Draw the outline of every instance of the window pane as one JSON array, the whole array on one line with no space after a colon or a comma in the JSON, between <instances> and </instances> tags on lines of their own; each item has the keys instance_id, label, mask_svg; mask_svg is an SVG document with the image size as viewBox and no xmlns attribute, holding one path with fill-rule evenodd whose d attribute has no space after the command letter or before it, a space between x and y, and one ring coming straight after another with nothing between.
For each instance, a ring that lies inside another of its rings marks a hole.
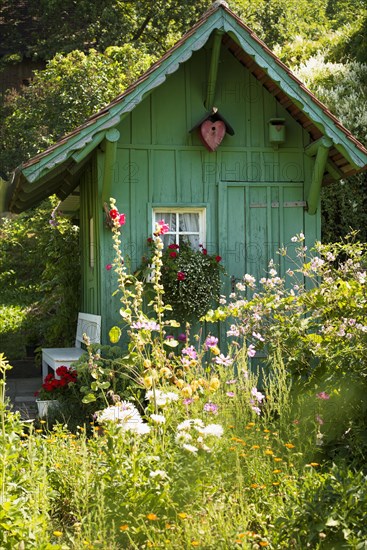
<instances>
[{"instance_id":1,"label":"window pane","mask_svg":"<svg viewBox=\"0 0 367 550\"><path fill-rule=\"evenodd\" d=\"M176 242L176 236L174 235L169 234L165 234L162 236L161 234L161 240L162 238L163 242L165 248L169 246L171 244L175 244Z\"/></svg>"},{"instance_id":2,"label":"window pane","mask_svg":"<svg viewBox=\"0 0 367 550\"><path fill-rule=\"evenodd\" d=\"M190 244L191 248L195 249L193 250L199 249L199 244L201 244L199 239L199 235L180 235L180 242L184 241L185 242Z\"/></svg>"},{"instance_id":3,"label":"window pane","mask_svg":"<svg viewBox=\"0 0 367 550\"><path fill-rule=\"evenodd\" d=\"M179 214L179 231L182 232L199 232L199 214L197 213L182 213L184 214Z\"/></svg>"}]
</instances>

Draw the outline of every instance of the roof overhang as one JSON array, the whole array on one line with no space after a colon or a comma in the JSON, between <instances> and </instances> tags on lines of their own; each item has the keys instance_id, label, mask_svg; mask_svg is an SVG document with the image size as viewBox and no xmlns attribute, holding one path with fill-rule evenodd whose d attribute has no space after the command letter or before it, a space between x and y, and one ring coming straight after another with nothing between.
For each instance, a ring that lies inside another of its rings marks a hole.
<instances>
[{"instance_id":1,"label":"roof overhang","mask_svg":"<svg viewBox=\"0 0 367 550\"><path fill-rule=\"evenodd\" d=\"M49 195L55 193L63 200L76 187L83 166L95 149L105 139L107 130L115 127L149 94L160 85L198 50L202 49L214 32L216 37L221 36L221 43L276 99L310 135L312 141L316 141L323 137L329 138L333 144L329 149L322 182L343 178L367 169L367 150L293 74L271 51L227 6L225 2L215 2L212 6L184 37L122 94L107 106L48 149L29 160L15 170L12 183L8 190L7 203L11 211L19 212L35 205Z\"/></svg>"}]
</instances>

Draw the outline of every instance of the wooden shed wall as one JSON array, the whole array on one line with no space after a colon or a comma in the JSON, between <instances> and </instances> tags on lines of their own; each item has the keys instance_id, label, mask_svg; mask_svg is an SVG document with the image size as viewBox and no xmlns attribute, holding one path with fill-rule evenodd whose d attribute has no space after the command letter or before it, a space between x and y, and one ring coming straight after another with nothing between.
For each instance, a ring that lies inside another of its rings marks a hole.
<instances>
[{"instance_id":1,"label":"wooden shed wall","mask_svg":"<svg viewBox=\"0 0 367 550\"><path fill-rule=\"evenodd\" d=\"M226 135L217 152L211 154L204 148L195 132L189 132L205 114L203 103L206 95L208 70L210 62L210 47L197 52L126 117L119 127L120 135L112 194L117 199L118 209L126 214L127 223L122 232L124 253L133 268L140 264L142 255L146 252L146 240L152 229L152 208L156 206L206 206L206 243L210 253L221 253L225 265L234 261L228 236L232 238L245 222L246 215L240 195L251 197L253 202L269 204L268 210L252 210L251 223L258 239L263 239L266 222L274 227L275 243L287 244L294 233L304 230L309 244L320 237L320 215L308 216L301 207L292 210L273 207L277 200L298 201L305 199L311 178L312 161L302 153L309 142L309 136L243 66L227 50L221 49L215 105L235 130L235 136ZM105 266L113 260L113 251L110 231L104 229L102 219L100 225L100 273L102 285L101 309L106 330L118 320L118 300L110 296L117 286L113 272L105 270ZM284 118L286 125L286 142L276 150L271 146L268 136L268 120L276 117ZM103 153L99 150L97 159L99 187L101 193L103 168ZM241 261L235 267L237 278L247 266ZM236 220L237 225L230 225L230 220ZM270 252L263 253L268 256L274 248L272 243Z\"/></svg>"}]
</instances>

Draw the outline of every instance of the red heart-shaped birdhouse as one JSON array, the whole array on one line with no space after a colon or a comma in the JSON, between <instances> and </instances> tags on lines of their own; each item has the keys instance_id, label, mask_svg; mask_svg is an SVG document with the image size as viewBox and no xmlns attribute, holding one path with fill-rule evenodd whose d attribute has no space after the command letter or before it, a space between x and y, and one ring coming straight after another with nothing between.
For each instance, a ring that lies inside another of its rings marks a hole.
<instances>
[{"instance_id":1,"label":"red heart-shaped birdhouse","mask_svg":"<svg viewBox=\"0 0 367 550\"><path fill-rule=\"evenodd\" d=\"M226 126L223 121L219 120L213 122L210 120L205 120L200 127L199 135L202 142L208 150L212 152L216 150L222 141L226 133Z\"/></svg>"}]
</instances>

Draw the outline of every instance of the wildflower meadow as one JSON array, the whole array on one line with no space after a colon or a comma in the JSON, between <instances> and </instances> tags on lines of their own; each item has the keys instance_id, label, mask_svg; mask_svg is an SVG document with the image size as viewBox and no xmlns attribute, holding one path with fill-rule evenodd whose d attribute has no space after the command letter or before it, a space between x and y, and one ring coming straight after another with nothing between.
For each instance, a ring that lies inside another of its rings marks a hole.
<instances>
[{"instance_id":1,"label":"wildflower meadow","mask_svg":"<svg viewBox=\"0 0 367 550\"><path fill-rule=\"evenodd\" d=\"M180 549L318 549L367 548L366 419L366 353L367 349L366 282L367 249L352 234L343 242L325 245L316 242L314 250L306 250L302 233L292 239L295 252L294 266L281 278L278 266L290 251L282 249L260 282L247 273L229 297L222 295L218 307L207 312L195 329L174 319L171 305L166 303L162 281L164 220L158 222L152 240L151 287L148 304L145 295L145 283L127 272L121 253L125 217L112 199L110 207L115 259L108 267L116 276L120 305L121 324L111 328L109 350L86 343L88 355L75 365L69 405L65 394L56 419L49 418L26 424L10 409L5 398L6 372L11 368L2 354L0 358L0 449L1 463L0 548L5 549ZM71 412L78 404L79 424ZM185 272L181 262L177 272Z\"/></svg>"}]
</instances>

